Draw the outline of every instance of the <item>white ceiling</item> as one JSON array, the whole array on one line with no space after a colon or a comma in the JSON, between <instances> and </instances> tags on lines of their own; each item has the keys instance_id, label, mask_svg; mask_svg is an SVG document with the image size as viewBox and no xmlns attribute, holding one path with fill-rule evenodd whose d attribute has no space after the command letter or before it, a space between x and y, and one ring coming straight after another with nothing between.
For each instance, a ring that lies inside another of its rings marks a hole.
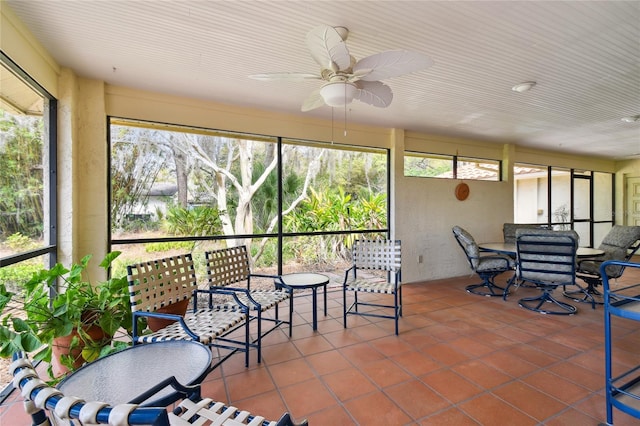
<instances>
[{"instance_id":1,"label":"white ceiling","mask_svg":"<svg viewBox=\"0 0 640 426\"><path fill-rule=\"evenodd\" d=\"M321 82L266 82L249 79L247 75L283 71L316 73L320 71L305 47L306 32L321 24L349 27L350 33L346 44L357 59L382 51L399 49L423 52L436 63L427 70L385 81L395 93L391 107L380 109L354 101L348 108L348 121L446 135L458 135L575 153L619 158L640 157L640 122L626 123L620 118L640 114L640 1L232 1L88 1L46 1L4 0L60 65L72 68L81 76L100 79L108 83L232 104L331 119L329 106L305 113L300 112L301 103ZM511 90L512 85L530 80L538 83L530 92L518 93Z\"/></svg>"}]
</instances>

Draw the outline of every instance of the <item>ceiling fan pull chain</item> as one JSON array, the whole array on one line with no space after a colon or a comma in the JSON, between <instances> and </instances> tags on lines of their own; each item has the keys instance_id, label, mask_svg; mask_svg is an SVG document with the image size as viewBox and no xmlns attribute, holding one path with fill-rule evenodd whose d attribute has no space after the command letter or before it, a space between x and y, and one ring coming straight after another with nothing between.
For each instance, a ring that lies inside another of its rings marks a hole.
<instances>
[{"instance_id":1,"label":"ceiling fan pull chain","mask_svg":"<svg viewBox=\"0 0 640 426\"><path fill-rule=\"evenodd\" d=\"M334 142L334 108L331 108L331 144L335 143Z\"/></svg>"},{"instance_id":2,"label":"ceiling fan pull chain","mask_svg":"<svg viewBox=\"0 0 640 426\"><path fill-rule=\"evenodd\" d=\"M347 134L347 107L345 104L344 111L344 135L346 138Z\"/></svg>"},{"instance_id":3,"label":"ceiling fan pull chain","mask_svg":"<svg viewBox=\"0 0 640 426\"><path fill-rule=\"evenodd\" d=\"M347 134L347 104L345 101L344 108L344 135L346 138ZM347 85L344 85L345 98L346 100L347 94Z\"/></svg>"}]
</instances>

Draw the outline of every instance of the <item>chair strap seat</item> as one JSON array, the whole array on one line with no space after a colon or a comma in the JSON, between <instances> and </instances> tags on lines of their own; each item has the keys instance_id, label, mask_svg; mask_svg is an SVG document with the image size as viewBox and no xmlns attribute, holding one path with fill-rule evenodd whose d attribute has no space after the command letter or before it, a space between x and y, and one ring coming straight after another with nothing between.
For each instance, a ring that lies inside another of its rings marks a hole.
<instances>
[{"instance_id":1,"label":"chair strap seat","mask_svg":"<svg viewBox=\"0 0 640 426\"><path fill-rule=\"evenodd\" d=\"M190 425L194 424L201 425L242 426L276 426L277 424L274 420L265 424L265 418L259 416L251 417L250 413L246 411L239 411L234 407L227 407L222 403L214 401L208 398L195 402L186 398L173 413L169 413L170 422L172 426L179 425Z\"/></svg>"},{"instance_id":2,"label":"chair strap seat","mask_svg":"<svg viewBox=\"0 0 640 426\"><path fill-rule=\"evenodd\" d=\"M384 281L376 281L374 282L363 279L356 279L346 284L346 290L353 291L359 291L375 293L394 294L396 291L396 285L392 283L388 283ZM397 286L398 288L402 285L399 282Z\"/></svg>"},{"instance_id":3,"label":"chair strap seat","mask_svg":"<svg viewBox=\"0 0 640 426\"><path fill-rule=\"evenodd\" d=\"M235 310L229 310L225 311L220 309L200 309L195 312L186 312L184 319L186 324L192 332L199 336L199 342L206 344L210 344L217 337L222 335L234 326L246 320L247 316L242 312ZM149 343L158 341L173 340L194 340L185 331L182 327L179 322L175 322L153 333L137 336L136 343Z\"/></svg>"},{"instance_id":4,"label":"chair strap seat","mask_svg":"<svg viewBox=\"0 0 640 426\"><path fill-rule=\"evenodd\" d=\"M261 306L261 310L265 311L281 302L290 298L290 293L285 290L250 290L251 297ZM241 293L237 295L241 302L253 310L257 310L257 307L249 301L245 294Z\"/></svg>"}]
</instances>

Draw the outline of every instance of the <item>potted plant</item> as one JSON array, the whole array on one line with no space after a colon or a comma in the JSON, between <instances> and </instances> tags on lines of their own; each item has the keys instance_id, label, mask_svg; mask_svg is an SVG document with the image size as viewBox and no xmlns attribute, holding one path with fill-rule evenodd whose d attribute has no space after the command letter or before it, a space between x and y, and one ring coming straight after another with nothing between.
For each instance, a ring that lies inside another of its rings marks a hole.
<instances>
[{"instance_id":1,"label":"potted plant","mask_svg":"<svg viewBox=\"0 0 640 426\"><path fill-rule=\"evenodd\" d=\"M9 313L4 315L0 323L0 356L8 357L17 352L30 352L39 351L32 357L36 360L43 360L49 363L49 373L53 378L77 368L86 361L92 361L104 353L129 344L121 341L113 343L116 332L122 328L130 334L132 321L126 277L114 278L94 283L86 278L86 269L92 255L86 255L79 264L73 264L69 270L59 263L50 269L44 269L35 274L24 286L23 315ZM0 284L0 312L2 312L15 295ZM121 253L116 251L107 254L100 264L108 273L112 263ZM55 283L60 284L57 292Z\"/></svg>"}]
</instances>

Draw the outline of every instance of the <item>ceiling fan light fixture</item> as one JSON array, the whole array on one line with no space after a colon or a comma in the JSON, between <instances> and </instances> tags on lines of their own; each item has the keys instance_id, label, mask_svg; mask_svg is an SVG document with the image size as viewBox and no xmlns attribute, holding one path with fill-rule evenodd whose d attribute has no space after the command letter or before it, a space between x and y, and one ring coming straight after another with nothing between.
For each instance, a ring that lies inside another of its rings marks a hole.
<instances>
[{"instance_id":1,"label":"ceiling fan light fixture","mask_svg":"<svg viewBox=\"0 0 640 426\"><path fill-rule=\"evenodd\" d=\"M512 87L512 90L516 92L521 93L528 91L534 87L537 83L533 81L528 81L516 85Z\"/></svg>"},{"instance_id":2,"label":"ceiling fan light fixture","mask_svg":"<svg viewBox=\"0 0 640 426\"><path fill-rule=\"evenodd\" d=\"M356 94L358 89L353 83L345 82L333 82L324 85L320 90L320 94L328 106L333 107L341 107L352 102Z\"/></svg>"}]
</instances>

